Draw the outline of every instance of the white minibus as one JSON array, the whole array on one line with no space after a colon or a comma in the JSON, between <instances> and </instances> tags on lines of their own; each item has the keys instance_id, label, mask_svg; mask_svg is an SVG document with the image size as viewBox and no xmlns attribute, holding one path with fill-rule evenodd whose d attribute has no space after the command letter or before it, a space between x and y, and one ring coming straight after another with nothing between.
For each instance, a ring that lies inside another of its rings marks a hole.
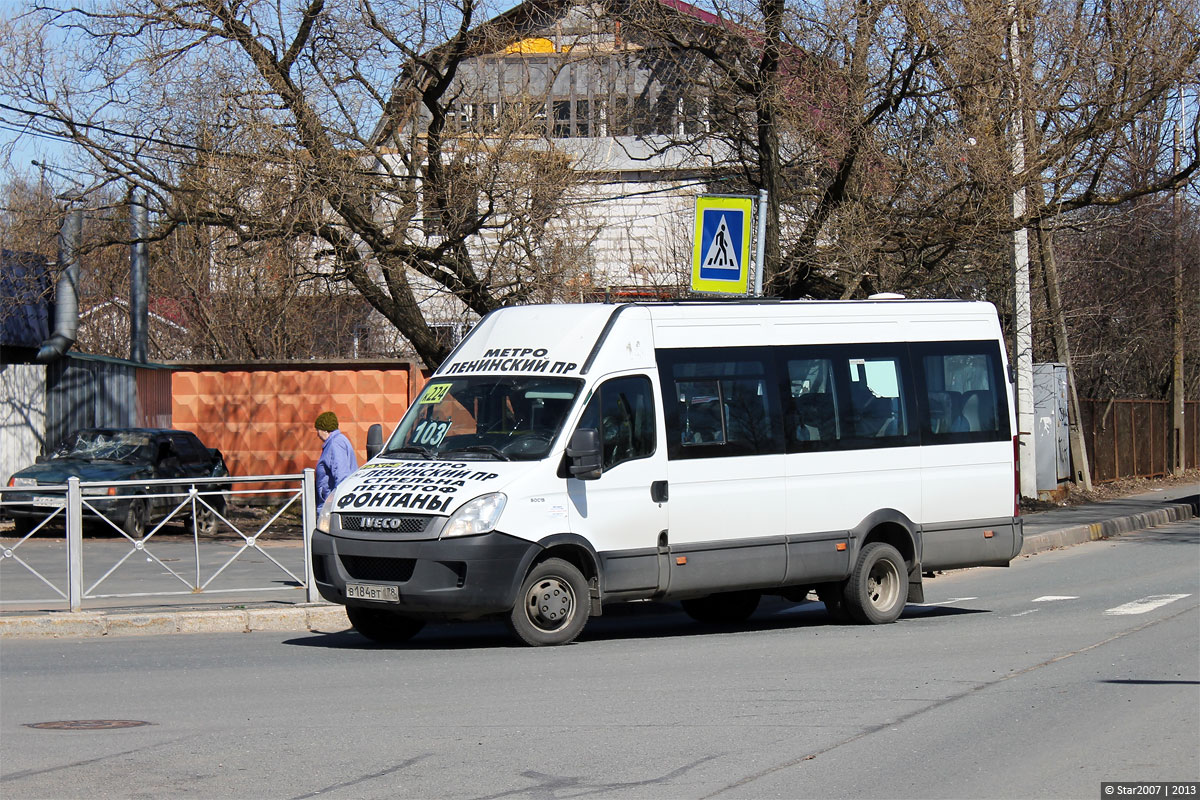
<instances>
[{"instance_id":1,"label":"white minibus","mask_svg":"<svg viewBox=\"0 0 1200 800\"><path fill-rule=\"evenodd\" d=\"M323 598L346 606L350 623L371 640L394 642L411 638L428 621L503 617L520 641L534 646L569 643L607 604L649 599L679 601L687 614L702 622L732 624L750 617L764 593L802 602L812 591L837 618L862 623L892 623L909 602L923 602L922 573L959 567L1006 566L1022 549L1013 394L996 309L985 302L881 299L862 301L719 301L524 306L488 313L430 379L381 451L341 485L323 506L311 541L314 578Z\"/></svg>"}]
</instances>

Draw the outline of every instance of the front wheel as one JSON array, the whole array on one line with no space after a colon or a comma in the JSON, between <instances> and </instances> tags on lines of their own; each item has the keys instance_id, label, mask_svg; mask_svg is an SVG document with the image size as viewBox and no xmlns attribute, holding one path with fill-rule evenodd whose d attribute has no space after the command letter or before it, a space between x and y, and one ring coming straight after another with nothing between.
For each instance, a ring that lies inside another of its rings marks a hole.
<instances>
[{"instance_id":1,"label":"front wheel","mask_svg":"<svg viewBox=\"0 0 1200 800\"><path fill-rule=\"evenodd\" d=\"M346 612L349 622L360 634L373 641L390 644L406 642L418 633L425 625L424 621L405 617L394 612L378 609L353 606L346 606Z\"/></svg>"},{"instance_id":2,"label":"front wheel","mask_svg":"<svg viewBox=\"0 0 1200 800\"><path fill-rule=\"evenodd\" d=\"M518 601L506 620L510 629L522 643L532 646L559 645L573 641L583 629L589 616L589 595L587 583L582 573L572 564L561 559L550 558L534 566L525 578L518 596Z\"/></svg>"},{"instance_id":3,"label":"front wheel","mask_svg":"<svg viewBox=\"0 0 1200 800\"><path fill-rule=\"evenodd\" d=\"M903 558L893 546L882 542L875 542L865 546L861 552L852 574L846 583L843 594L845 610L854 621L866 624L880 624L894 622L900 615L905 605L908 591L907 567Z\"/></svg>"}]
</instances>

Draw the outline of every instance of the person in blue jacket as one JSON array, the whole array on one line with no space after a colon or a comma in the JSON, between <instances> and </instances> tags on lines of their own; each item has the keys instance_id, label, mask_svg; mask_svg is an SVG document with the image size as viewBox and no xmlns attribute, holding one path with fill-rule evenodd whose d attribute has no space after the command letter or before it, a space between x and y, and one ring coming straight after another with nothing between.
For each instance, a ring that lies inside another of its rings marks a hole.
<instances>
[{"instance_id":1,"label":"person in blue jacket","mask_svg":"<svg viewBox=\"0 0 1200 800\"><path fill-rule=\"evenodd\" d=\"M316 418L315 425L318 435L323 442L322 451L315 471L317 508L320 508L339 483L356 471L358 464L353 446L347 437L339 431L337 416L332 411L325 411Z\"/></svg>"}]
</instances>

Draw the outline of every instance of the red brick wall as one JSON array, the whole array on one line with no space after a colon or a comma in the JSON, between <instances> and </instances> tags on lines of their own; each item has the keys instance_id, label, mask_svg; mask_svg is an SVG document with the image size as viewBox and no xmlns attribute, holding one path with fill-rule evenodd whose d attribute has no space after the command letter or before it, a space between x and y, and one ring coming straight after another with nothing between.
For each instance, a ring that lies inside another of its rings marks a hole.
<instances>
[{"instance_id":1,"label":"red brick wall","mask_svg":"<svg viewBox=\"0 0 1200 800\"><path fill-rule=\"evenodd\" d=\"M371 424L382 423L386 438L409 405L412 393L424 386L422 372L409 362L357 364L352 363L296 365L191 366L173 372L171 388L173 426L196 433L207 446L221 449L232 475L261 475L298 473L307 467L314 467L322 446L313 426L317 415L329 409L337 415L340 429L353 443L360 463L364 462L367 431Z\"/></svg>"}]
</instances>

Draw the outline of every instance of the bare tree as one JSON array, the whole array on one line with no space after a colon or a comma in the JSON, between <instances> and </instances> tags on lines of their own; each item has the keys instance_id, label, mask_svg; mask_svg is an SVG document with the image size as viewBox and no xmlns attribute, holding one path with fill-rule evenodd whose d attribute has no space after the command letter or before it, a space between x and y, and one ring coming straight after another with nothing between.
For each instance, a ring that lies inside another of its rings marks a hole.
<instances>
[{"instance_id":1,"label":"bare tree","mask_svg":"<svg viewBox=\"0 0 1200 800\"><path fill-rule=\"evenodd\" d=\"M1182 292L1185 299L1184 339L1192 344L1200 340L1200 235L1196 227L1197 211L1192 203L1183 231L1176 231L1169 199L1143 198L1112 209L1094 209L1073 218L1072 225L1058 231L1065 316L1071 342L1081 396L1097 399L1121 397L1169 398L1172 390L1172 323L1174 299L1171 253L1178 234L1183 255ZM1186 393L1195 398L1200 392L1200 352L1193 346L1185 350Z\"/></svg>"},{"instance_id":2,"label":"bare tree","mask_svg":"<svg viewBox=\"0 0 1200 800\"><path fill-rule=\"evenodd\" d=\"M544 21L533 6L488 22L488 10L473 0L376 4L368 0L316 0L289 8L268 2L105 0L85 8L36 3L25 13L4 23L0 88L27 117L30 127L68 137L89 158L91 170L147 193L157 226L153 238L166 242L182 226L211 228L227 252L269 246L305 251L311 276L350 286L397 329L428 364L438 364L450 347L426 319L426 308L442 299L447 313L483 314L499 306L545 295L562 274L578 267L579 251L568 230L550 223L573 174L552 153L530 154L521 119L508 119L485 136L465 137L451 127L460 90L456 77L461 64L511 41ZM52 48L49 42L66 40L71 48Z\"/></svg>"},{"instance_id":3,"label":"bare tree","mask_svg":"<svg viewBox=\"0 0 1200 800\"><path fill-rule=\"evenodd\" d=\"M719 2L711 25L680 24L677 12L651 0L628 6L641 30L666 43L681 65L704 61L698 73L717 124L710 135L727 146L726 170L739 171L743 190L769 189L767 267L774 293L786 297L840 297L885 289L989 298L1004 308L1010 301L1006 238L1011 231L1079 208L1118 204L1130 198L1160 192L1190 180L1196 166L1196 126L1180 168L1144 176L1140 182L1114 183L1118 149L1145 110L1181 80L1195 80L1197 48L1195 1L1138 0L1128 3L1020 4L1030 64L1025 104L1019 109L1009 67L1008 12L1004 4L866 0L798 5L769 0ZM1030 157L1023 173L1013 175L1011 133L1016 113L1028 115ZM1016 188L1036 181L1045 180L1041 201L1014 221L1009 202ZM699 149L697 136L677 136L666 147Z\"/></svg>"}]
</instances>

